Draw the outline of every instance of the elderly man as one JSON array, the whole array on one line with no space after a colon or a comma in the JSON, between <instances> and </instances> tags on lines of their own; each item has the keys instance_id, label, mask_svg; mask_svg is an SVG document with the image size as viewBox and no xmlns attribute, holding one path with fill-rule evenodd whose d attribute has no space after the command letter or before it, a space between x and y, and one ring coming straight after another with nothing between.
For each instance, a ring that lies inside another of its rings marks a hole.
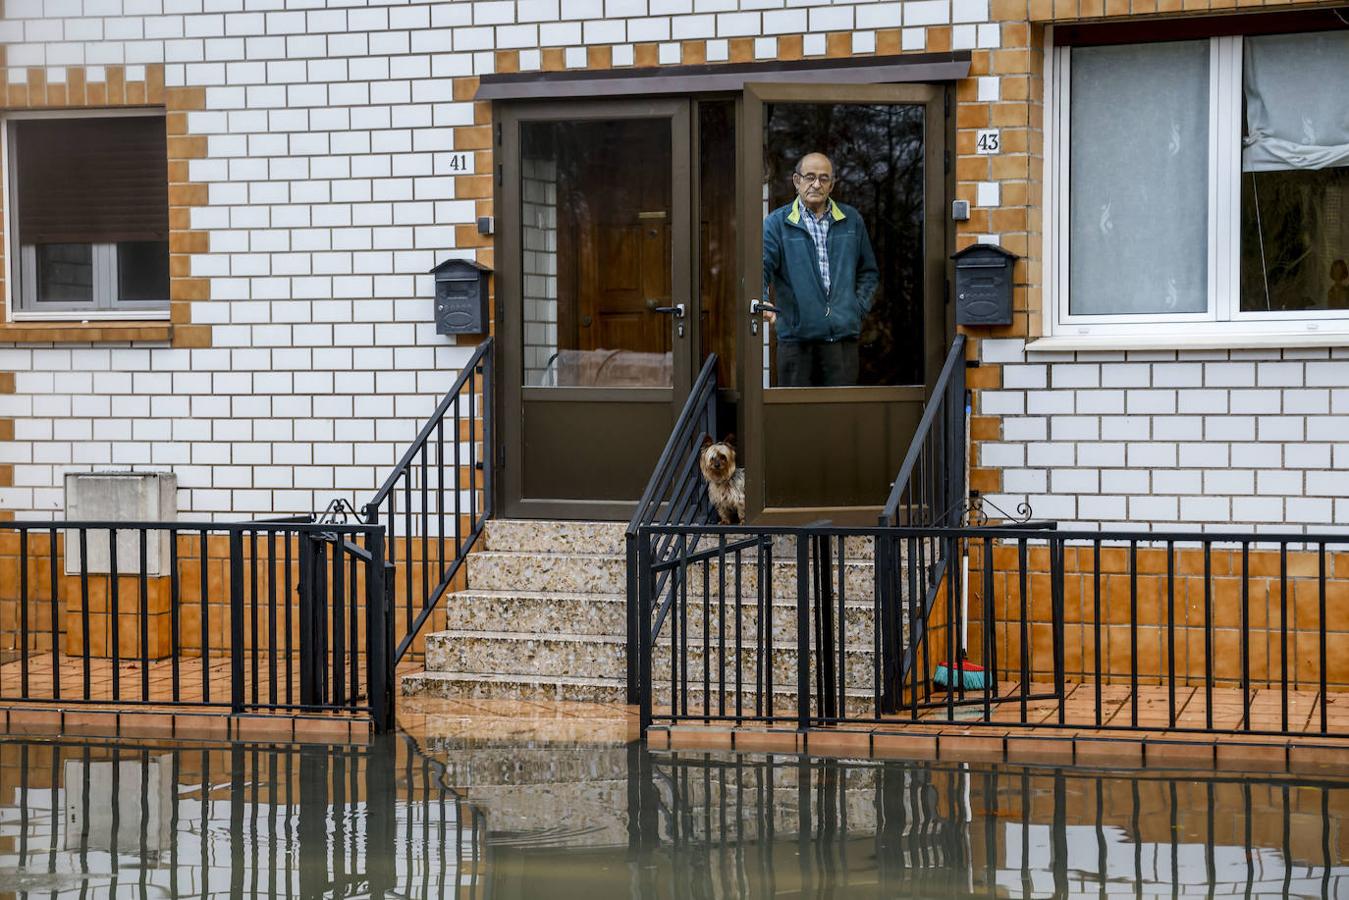
<instances>
[{"instance_id":1,"label":"elderly man","mask_svg":"<svg viewBox=\"0 0 1349 900\"><path fill-rule=\"evenodd\" d=\"M832 162L823 153L810 153L799 161L792 176L797 195L793 202L770 213L763 225L763 287L765 299L771 283L778 313L766 312L765 317L777 330L777 387L856 385L859 371L858 339L863 318L869 310L880 276L867 231L858 210L829 199L835 182Z\"/></svg>"}]
</instances>

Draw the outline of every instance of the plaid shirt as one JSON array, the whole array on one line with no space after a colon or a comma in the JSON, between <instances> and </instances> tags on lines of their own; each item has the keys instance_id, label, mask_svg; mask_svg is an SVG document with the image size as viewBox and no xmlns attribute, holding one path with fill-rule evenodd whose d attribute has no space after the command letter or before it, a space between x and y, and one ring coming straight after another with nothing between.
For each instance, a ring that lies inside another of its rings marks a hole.
<instances>
[{"instance_id":1,"label":"plaid shirt","mask_svg":"<svg viewBox=\"0 0 1349 900\"><path fill-rule=\"evenodd\" d=\"M830 280L827 240L830 226L832 222L832 201L828 201L824 210L818 218L803 204L801 204L801 220L810 234L815 244L818 267L826 296L829 294Z\"/></svg>"}]
</instances>

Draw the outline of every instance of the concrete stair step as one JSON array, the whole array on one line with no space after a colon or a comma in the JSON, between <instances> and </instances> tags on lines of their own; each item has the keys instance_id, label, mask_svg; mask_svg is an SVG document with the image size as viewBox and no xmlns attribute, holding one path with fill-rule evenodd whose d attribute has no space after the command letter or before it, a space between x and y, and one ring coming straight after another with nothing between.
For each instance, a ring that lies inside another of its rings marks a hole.
<instances>
[{"instance_id":1,"label":"concrete stair step","mask_svg":"<svg viewBox=\"0 0 1349 900\"><path fill-rule=\"evenodd\" d=\"M584 594L553 592L500 591L464 591L448 596L445 601L445 623L448 630L470 632L518 632L523 634L556 633L621 636L626 633L626 597L615 594ZM849 601L845 603L846 634L860 641L870 639L875 609L870 601ZM772 605L774 640L794 642L796 631L796 607L794 598L775 598ZM758 609L752 596L742 598L740 621L742 640L752 640L758 627ZM689 635L702 637L703 631L703 604L692 597L688 613ZM714 599L709 604L709 632L715 636L721 633L718 605ZM735 610L732 601L724 610L727 639L734 640Z\"/></svg>"},{"instance_id":2,"label":"concrete stair step","mask_svg":"<svg viewBox=\"0 0 1349 900\"><path fill-rule=\"evenodd\" d=\"M581 635L561 633L479 632L444 631L427 634L425 664L428 672L470 672L565 677L578 676L625 679L626 640L621 637L609 635Z\"/></svg>"},{"instance_id":3,"label":"concrete stair step","mask_svg":"<svg viewBox=\"0 0 1349 900\"><path fill-rule=\"evenodd\" d=\"M494 519L488 522L484 538L484 549L495 551L538 553L586 553L616 555L624 555L626 523L615 522Z\"/></svg>"},{"instance_id":4,"label":"concrete stair step","mask_svg":"<svg viewBox=\"0 0 1349 900\"><path fill-rule=\"evenodd\" d=\"M624 555L627 523L599 521L527 520L494 519L488 522L483 541L483 549L494 551L543 553L586 553ZM844 538L844 552L848 559L873 559L875 542L867 536L849 536ZM782 535L773 537L774 553L779 556L795 556L796 540L793 536ZM716 536L708 536L700 546L716 546ZM836 538L831 549L837 558L838 546ZM728 543L736 540L735 536L727 536Z\"/></svg>"},{"instance_id":5,"label":"concrete stair step","mask_svg":"<svg viewBox=\"0 0 1349 900\"><path fill-rule=\"evenodd\" d=\"M585 553L539 553L485 551L473 553L468 559L469 585L472 590L617 594L626 594L626 560L620 556ZM844 588L848 597L860 600L870 598L874 589L874 568L870 561L855 560L846 562ZM789 595L796 585L797 563L775 559L773 569L774 595ZM742 591L753 592L758 589L758 570L748 558L741 570ZM689 593L702 595L703 566L699 565L689 569ZM719 584L720 566L714 559L707 566L708 585L715 591ZM728 565L726 577L728 592L733 590L735 575L733 566Z\"/></svg>"},{"instance_id":6,"label":"concrete stair step","mask_svg":"<svg viewBox=\"0 0 1349 900\"><path fill-rule=\"evenodd\" d=\"M624 678L511 674L495 674L441 671L427 671L403 676L401 683L401 693L405 696L421 696L454 699L502 699L568 701L602 703L626 703L626 683Z\"/></svg>"},{"instance_id":7,"label":"concrete stair step","mask_svg":"<svg viewBox=\"0 0 1349 900\"><path fill-rule=\"evenodd\" d=\"M462 672L568 678L579 676L623 680L626 676L626 640L620 636L501 632L469 632L445 631L426 636L426 672ZM684 659L689 680L700 682L705 658L714 682L721 667L722 654L718 642L689 641ZM845 653L845 679L848 686L866 690L872 685L872 647L869 643L850 646ZM795 642L775 642L770 653L775 684L795 684L798 650ZM755 642L745 641L738 658L731 643L726 647L726 682L734 681L735 660L739 660L742 684L748 683L751 690L760 653ZM656 683L668 682L671 671L671 648L668 641L661 641L654 650L651 675Z\"/></svg>"},{"instance_id":8,"label":"concrete stair step","mask_svg":"<svg viewBox=\"0 0 1349 900\"><path fill-rule=\"evenodd\" d=\"M444 600L447 629L461 631L507 632L567 632L579 635L620 635L626 632L626 598L620 594L596 594L555 592L503 591L484 591L470 590L450 595Z\"/></svg>"},{"instance_id":9,"label":"concrete stair step","mask_svg":"<svg viewBox=\"0 0 1349 900\"><path fill-rule=\"evenodd\" d=\"M706 659L710 683L715 690L720 687L719 682L722 656L715 645L707 650L690 643L685 664L685 676L690 688L703 684L703 666ZM844 682L849 690L869 691L873 685L872 662L874 655L870 648L852 647L845 654ZM794 687L796 683L798 654L795 645L777 644L771 653L773 686ZM739 655L742 693L754 694L755 671L760 658L756 648L745 648ZM669 644L657 648L652 661L652 678L654 684L670 684L672 670ZM733 692L736 671L734 650L728 647L726 655L725 684L727 692ZM812 663L812 679L816 665Z\"/></svg>"},{"instance_id":10,"label":"concrete stair step","mask_svg":"<svg viewBox=\"0 0 1349 900\"><path fill-rule=\"evenodd\" d=\"M625 681L618 678L569 677L445 672L424 672L404 676L401 683L401 695L461 699L494 699L564 701L605 703L626 703ZM869 690L849 689L845 696L848 713L855 716L868 716L874 714L874 700ZM775 683L773 694L773 710L779 715L792 716L796 708L797 696L794 689ZM720 693L713 691L708 714L736 714L735 694L731 692ZM654 687L653 705L658 713L669 708L670 698L668 679L665 683L657 682ZM703 691L690 683L686 708L692 716L704 712ZM741 710L746 717L755 714L755 694L750 690L741 693Z\"/></svg>"}]
</instances>

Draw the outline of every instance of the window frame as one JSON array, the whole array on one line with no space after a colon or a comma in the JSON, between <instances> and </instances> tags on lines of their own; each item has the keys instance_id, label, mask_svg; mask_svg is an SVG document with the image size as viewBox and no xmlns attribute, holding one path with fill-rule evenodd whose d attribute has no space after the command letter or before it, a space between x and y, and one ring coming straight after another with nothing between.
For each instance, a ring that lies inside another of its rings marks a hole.
<instances>
[{"instance_id":1,"label":"window frame","mask_svg":"<svg viewBox=\"0 0 1349 900\"><path fill-rule=\"evenodd\" d=\"M17 242L18 213L17 192L18 166L14 165L12 136L14 124L21 121L46 119L165 118L164 108L138 107L123 109L102 108L96 109L22 111L7 112L0 116L0 159L4 160L0 188L3 192L4 223L3 248L7 262L4 274L4 312L7 321L144 321L169 320L171 298L149 301L120 301L115 299L117 280L117 245L113 243L93 243L94 300L84 305L68 304L63 308L34 309L30 304L35 303L35 251L25 251Z\"/></svg>"},{"instance_id":2,"label":"window frame","mask_svg":"<svg viewBox=\"0 0 1349 900\"><path fill-rule=\"evenodd\" d=\"M1045 347L1154 347L1349 344L1349 310L1241 311L1241 148L1243 100L1242 74L1244 35L1177 36L1161 40L1207 40L1209 44L1209 102L1207 308L1203 313L1092 315L1070 314L1070 195L1071 45L1055 45L1052 26L1046 33L1044 126L1046 153L1044 174L1046 225L1043 240L1046 279L1040 343Z\"/></svg>"}]
</instances>

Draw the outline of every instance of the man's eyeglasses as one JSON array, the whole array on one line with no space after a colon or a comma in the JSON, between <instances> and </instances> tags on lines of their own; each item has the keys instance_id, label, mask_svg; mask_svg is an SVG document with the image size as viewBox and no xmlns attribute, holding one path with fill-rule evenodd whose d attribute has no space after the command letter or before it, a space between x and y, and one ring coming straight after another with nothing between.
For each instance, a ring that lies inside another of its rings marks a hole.
<instances>
[{"instance_id":1,"label":"man's eyeglasses","mask_svg":"<svg viewBox=\"0 0 1349 900\"><path fill-rule=\"evenodd\" d=\"M809 183L814 183L823 186L827 186L833 183L833 176L828 174L821 174L794 172L795 176Z\"/></svg>"}]
</instances>

